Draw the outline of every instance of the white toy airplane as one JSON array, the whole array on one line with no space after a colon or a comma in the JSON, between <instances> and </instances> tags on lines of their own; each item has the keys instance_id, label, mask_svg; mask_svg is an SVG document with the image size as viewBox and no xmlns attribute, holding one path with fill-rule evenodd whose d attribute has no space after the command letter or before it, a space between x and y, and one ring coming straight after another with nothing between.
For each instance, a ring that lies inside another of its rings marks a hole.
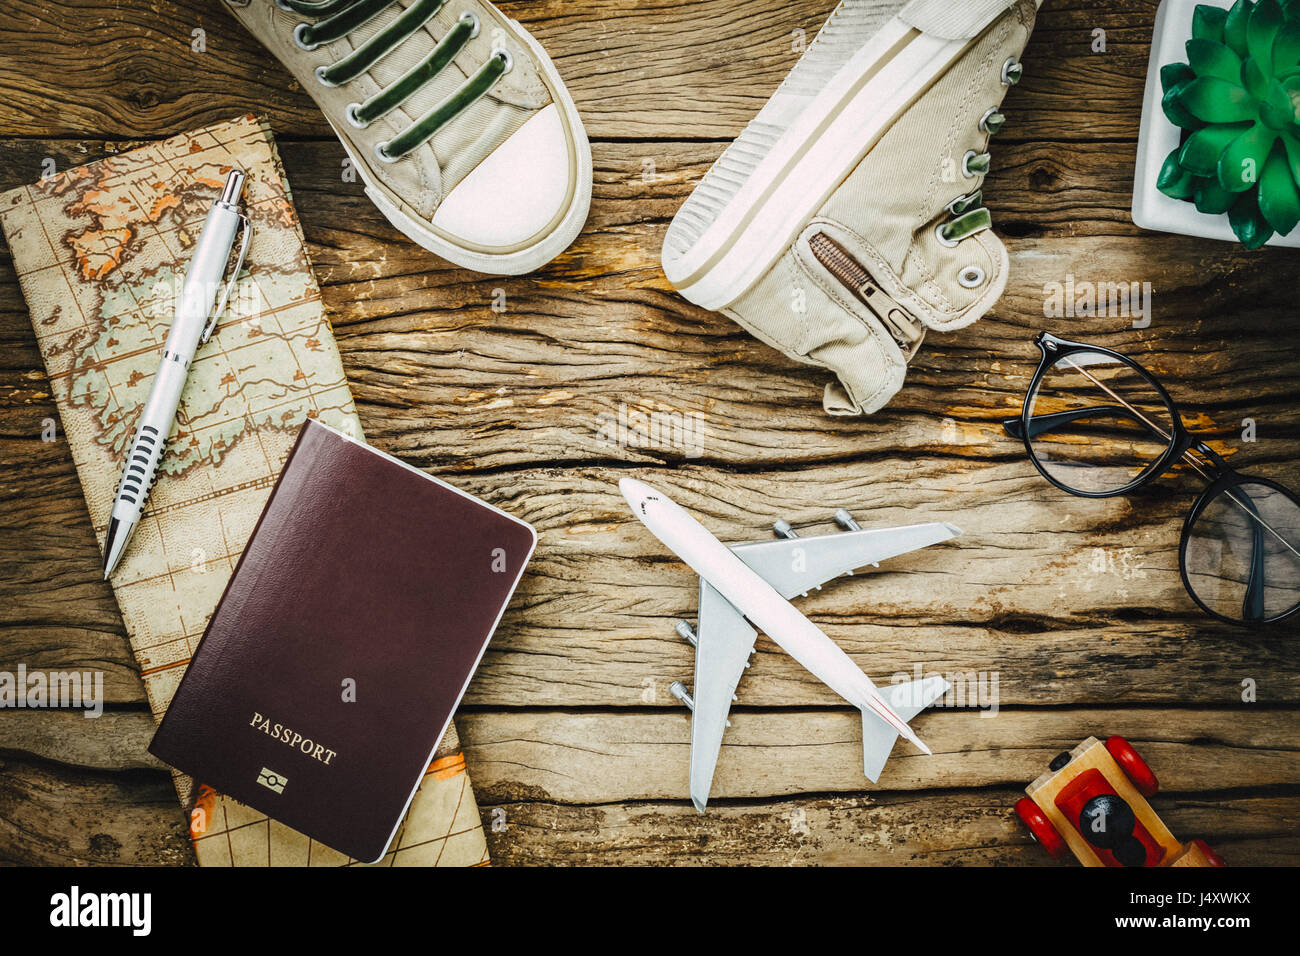
<instances>
[{"instance_id":1,"label":"white toy airplane","mask_svg":"<svg viewBox=\"0 0 1300 956\"><path fill-rule=\"evenodd\" d=\"M704 812L735 689L752 652L758 628L839 695L862 711L865 776L876 782L899 734L926 753L931 752L906 723L950 688L940 676L893 686L882 692L832 640L790 604L789 599L864 566L954 538L962 532L952 524L938 523L865 531L842 509L835 520L850 533L800 539L783 520L773 526L783 539L725 547L693 517L664 494L638 480L624 478L619 487L640 521L701 577L697 634L682 620L676 630L696 648L694 696L677 682L670 689L692 712L690 790L694 806Z\"/></svg>"}]
</instances>

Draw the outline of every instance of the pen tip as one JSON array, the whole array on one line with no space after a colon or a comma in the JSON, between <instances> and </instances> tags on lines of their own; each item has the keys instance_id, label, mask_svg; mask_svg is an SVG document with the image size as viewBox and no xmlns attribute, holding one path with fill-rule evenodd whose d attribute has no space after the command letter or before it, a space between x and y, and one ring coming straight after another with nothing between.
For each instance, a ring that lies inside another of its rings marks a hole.
<instances>
[{"instance_id":1,"label":"pen tip","mask_svg":"<svg viewBox=\"0 0 1300 956\"><path fill-rule=\"evenodd\" d=\"M109 527L106 534L104 547L105 551L103 571L104 580L109 580L112 573L120 556L122 545L119 539L121 532L121 524L118 518L110 518Z\"/></svg>"}]
</instances>

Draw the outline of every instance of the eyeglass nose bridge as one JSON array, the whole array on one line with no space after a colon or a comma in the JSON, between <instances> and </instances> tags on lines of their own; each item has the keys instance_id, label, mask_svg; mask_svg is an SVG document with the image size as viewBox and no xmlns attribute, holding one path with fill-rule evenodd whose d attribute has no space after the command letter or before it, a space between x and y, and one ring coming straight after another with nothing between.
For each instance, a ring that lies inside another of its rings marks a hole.
<instances>
[{"instance_id":1,"label":"eyeglass nose bridge","mask_svg":"<svg viewBox=\"0 0 1300 956\"><path fill-rule=\"evenodd\" d=\"M1207 488L1213 485L1225 476L1235 474L1224 458L1216 452L1203 440L1190 433L1184 427L1176 437L1172 447L1167 454L1170 466L1180 461L1186 464L1206 482Z\"/></svg>"},{"instance_id":2,"label":"eyeglass nose bridge","mask_svg":"<svg viewBox=\"0 0 1300 956\"><path fill-rule=\"evenodd\" d=\"M1210 461L1218 471L1217 478L1232 471L1224 458L1216 452L1204 441L1189 435L1190 446Z\"/></svg>"}]
</instances>

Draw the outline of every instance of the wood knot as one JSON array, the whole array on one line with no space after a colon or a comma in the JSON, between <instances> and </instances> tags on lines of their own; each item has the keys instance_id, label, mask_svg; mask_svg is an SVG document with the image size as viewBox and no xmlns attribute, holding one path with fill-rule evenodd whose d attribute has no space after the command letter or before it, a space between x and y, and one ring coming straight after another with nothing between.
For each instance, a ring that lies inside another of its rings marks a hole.
<instances>
[{"instance_id":1,"label":"wood knot","mask_svg":"<svg viewBox=\"0 0 1300 956\"><path fill-rule=\"evenodd\" d=\"M1059 181L1059 177L1055 170L1045 166L1041 166L1030 172L1029 181L1033 189L1040 191L1047 191L1054 188Z\"/></svg>"},{"instance_id":2,"label":"wood knot","mask_svg":"<svg viewBox=\"0 0 1300 956\"><path fill-rule=\"evenodd\" d=\"M132 92L128 98L131 104L142 111L156 108L160 102L159 94L154 90L143 88L139 88Z\"/></svg>"}]
</instances>

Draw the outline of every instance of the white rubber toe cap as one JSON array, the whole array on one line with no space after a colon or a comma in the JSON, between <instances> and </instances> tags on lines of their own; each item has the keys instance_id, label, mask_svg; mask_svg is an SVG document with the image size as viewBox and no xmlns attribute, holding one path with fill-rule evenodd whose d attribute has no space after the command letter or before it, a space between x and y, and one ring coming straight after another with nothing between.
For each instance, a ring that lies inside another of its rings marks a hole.
<instances>
[{"instance_id":1,"label":"white rubber toe cap","mask_svg":"<svg viewBox=\"0 0 1300 956\"><path fill-rule=\"evenodd\" d=\"M567 206L573 170L570 149L557 107L553 102L532 117L482 162L444 198L431 220L436 227L464 241L487 248L506 248L525 243L547 228Z\"/></svg>"}]
</instances>

